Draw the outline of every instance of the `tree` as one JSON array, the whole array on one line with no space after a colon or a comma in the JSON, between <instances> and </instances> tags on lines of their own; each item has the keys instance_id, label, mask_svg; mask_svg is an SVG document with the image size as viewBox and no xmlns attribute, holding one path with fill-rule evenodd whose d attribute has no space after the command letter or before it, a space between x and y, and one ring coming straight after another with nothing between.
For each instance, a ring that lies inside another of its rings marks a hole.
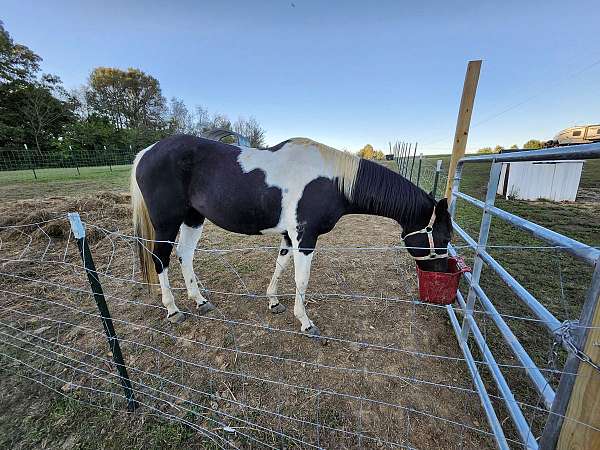
<instances>
[{"instance_id":1,"label":"tree","mask_svg":"<svg viewBox=\"0 0 600 450\"><path fill-rule=\"evenodd\" d=\"M383 152L384 151L378 150L375 152L374 158L377 160L381 160L385 159L385 156Z\"/></svg>"},{"instance_id":2,"label":"tree","mask_svg":"<svg viewBox=\"0 0 600 450\"><path fill-rule=\"evenodd\" d=\"M5 29L2 21L0 21L0 84L9 83L16 81L32 81L39 70L40 57L27 47L23 45L14 43L7 30Z\"/></svg>"},{"instance_id":3,"label":"tree","mask_svg":"<svg viewBox=\"0 0 600 450\"><path fill-rule=\"evenodd\" d=\"M228 130L232 130L232 124L230 120L226 114L216 113L214 113L212 118L209 124L211 128L219 128Z\"/></svg>"},{"instance_id":4,"label":"tree","mask_svg":"<svg viewBox=\"0 0 600 450\"><path fill-rule=\"evenodd\" d=\"M184 100L174 97L170 100L169 115L170 115L169 122L169 132L180 133L195 134L197 130L194 118L183 101Z\"/></svg>"},{"instance_id":5,"label":"tree","mask_svg":"<svg viewBox=\"0 0 600 450\"><path fill-rule=\"evenodd\" d=\"M375 155L375 152L373 146L369 144L366 144L363 148L358 151L358 156L365 159L373 159Z\"/></svg>"},{"instance_id":6,"label":"tree","mask_svg":"<svg viewBox=\"0 0 600 450\"><path fill-rule=\"evenodd\" d=\"M56 76L48 75L43 75L40 81L33 82L22 91L24 95L21 110L24 120L31 137L32 137L37 151L41 156L42 150L42 143L47 142L53 137L57 137L64 125L74 119L74 105L66 95L66 93L62 87L60 79Z\"/></svg>"},{"instance_id":7,"label":"tree","mask_svg":"<svg viewBox=\"0 0 600 450\"><path fill-rule=\"evenodd\" d=\"M494 153L494 150L490 147L484 147L477 150L478 155L479 154L489 154Z\"/></svg>"},{"instance_id":8,"label":"tree","mask_svg":"<svg viewBox=\"0 0 600 450\"><path fill-rule=\"evenodd\" d=\"M265 146L265 131L254 117L251 117L247 120L241 117L233 124L233 129L236 133L240 134L248 139L251 147L256 148L260 148Z\"/></svg>"},{"instance_id":9,"label":"tree","mask_svg":"<svg viewBox=\"0 0 600 450\"><path fill-rule=\"evenodd\" d=\"M166 111L166 102L163 96L158 80L138 69L130 68L125 71L115 68L98 67L93 70L89 79L89 87L86 98L91 110L100 115L107 117L117 129L144 127L149 128L159 128L164 126L164 118Z\"/></svg>"},{"instance_id":10,"label":"tree","mask_svg":"<svg viewBox=\"0 0 600 450\"><path fill-rule=\"evenodd\" d=\"M518 146L516 144L512 144L514 145L511 145L510 149L518 149Z\"/></svg>"},{"instance_id":11,"label":"tree","mask_svg":"<svg viewBox=\"0 0 600 450\"><path fill-rule=\"evenodd\" d=\"M45 74L38 79L36 78L41 58L26 47L14 44L5 29L0 24L0 105L0 146L21 147L24 143L33 146L40 155L43 148L50 148L52 139L59 136L64 125L75 119L73 112L74 106L72 99L63 88L60 80L57 76Z\"/></svg>"},{"instance_id":12,"label":"tree","mask_svg":"<svg viewBox=\"0 0 600 450\"><path fill-rule=\"evenodd\" d=\"M531 139L524 144L522 148L530 150L540 149L543 147L543 143L540 141L535 139Z\"/></svg>"},{"instance_id":13,"label":"tree","mask_svg":"<svg viewBox=\"0 0 600 450\"><path fill-rule=\"evenodd\" d=\"M499 145L496 145L493 151L493 153L500 153L503 149L504 151L504 147Z\"/></svg>"}]
</instances>

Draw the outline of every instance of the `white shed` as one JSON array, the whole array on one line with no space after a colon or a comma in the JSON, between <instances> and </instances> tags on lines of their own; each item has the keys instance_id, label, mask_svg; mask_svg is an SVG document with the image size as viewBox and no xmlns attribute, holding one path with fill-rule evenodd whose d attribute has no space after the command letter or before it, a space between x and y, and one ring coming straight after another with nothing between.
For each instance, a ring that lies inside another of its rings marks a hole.
<instances>
[{"instance_id":1,"label":"white shed","mask_svg":"<svg viewBox=\"0 0 600 450\"><path fill-rule=\"evenodd\" d=\"M518 162L502 163L502 170L497 191L498 195L524 200L533 200L544 199L554 201L575 201L580 181L584 160L565 160L561 161Z\"/></svg>"}]
</instances>

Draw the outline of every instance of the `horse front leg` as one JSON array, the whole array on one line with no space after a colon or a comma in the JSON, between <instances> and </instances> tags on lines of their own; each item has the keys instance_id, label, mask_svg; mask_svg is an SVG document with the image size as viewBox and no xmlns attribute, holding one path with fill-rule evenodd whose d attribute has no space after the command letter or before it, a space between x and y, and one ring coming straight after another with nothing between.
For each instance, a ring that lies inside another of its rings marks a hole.
<instances>
[{"instance_id":1,"label":"horse front leg","mask_svg":"<svg viewBox=\"0 0 600 450\"><path fill-rule=\"evenodd\" d=\"M307 239L302 239L302 245L310 248L299 250L299 244L297 240L293 240L294 248L293 252L295 273L296 291L294 309L294 315L301 323L301 331L307 333L312 336L320 336L320 331L309 318L306 312L305 305L305 296L310 276L310 272L313 255L312 249L316 243L316 239L309 244Z\"/></svg>"},{"instance_id":2,"label":"horse front leg","mask_svg":"<svg viewBox=\"0 0 600 450\"><path fill-rule=\"evenodd\" d=\"M284 312L287 308L282 304L281 304L277 296L278 286L278 282L281 275L283 273L291 258L291 251L292 243L287 233L285 233L282 238L274 272L267 290L267 295L269 299L269 310L274 314L279 314Z\"/></svg>"}]
</instances>

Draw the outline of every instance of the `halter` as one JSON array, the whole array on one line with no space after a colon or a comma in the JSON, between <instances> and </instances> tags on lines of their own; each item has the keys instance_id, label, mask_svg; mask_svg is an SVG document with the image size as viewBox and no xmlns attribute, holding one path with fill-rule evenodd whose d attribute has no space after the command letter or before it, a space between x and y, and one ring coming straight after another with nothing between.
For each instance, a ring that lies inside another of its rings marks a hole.
<instances>
[{"instance_id":1,"label":"halter","mask_svg":"<svg viewBox=\"0 0 600 450\"><path fill-rule=\"evenodd\" d=\"M428 237L430 254L423 256L413 256L413 259L418 260L429 260L443 258L448 258L448 252L440 254L436 253L434 241L433 236L433 226L436 217L434 208L432 215L428 224L425 228L406 234L402 239L403 243L406 238L413 235L425 233Z\"/></svg>"}]
</instances>

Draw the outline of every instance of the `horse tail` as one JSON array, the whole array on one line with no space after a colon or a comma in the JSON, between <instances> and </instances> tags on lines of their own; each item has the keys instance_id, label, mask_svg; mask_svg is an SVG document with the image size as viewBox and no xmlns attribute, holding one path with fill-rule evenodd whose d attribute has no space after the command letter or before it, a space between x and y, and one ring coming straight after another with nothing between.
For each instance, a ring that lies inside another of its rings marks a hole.
<instances>
[{"instance_id":1,"label":"horse tail","mask_svg":"<svg viewBox=\"0 0 600 450\"><path fill-rule=\"evenodd\" d=\"M130 182L130 186L131 200L133 212L132 216L133 224L133 234L136 239L138 256L143 279L148 285L151 291L158 283L158 276L155 267L153 257L155 234L155 230L150 218L146 203L138 184L136 177L136 173L139 161L146 151L152 147L148 147L137 154L132 167Z\"/></svg>"}]
</instances>

